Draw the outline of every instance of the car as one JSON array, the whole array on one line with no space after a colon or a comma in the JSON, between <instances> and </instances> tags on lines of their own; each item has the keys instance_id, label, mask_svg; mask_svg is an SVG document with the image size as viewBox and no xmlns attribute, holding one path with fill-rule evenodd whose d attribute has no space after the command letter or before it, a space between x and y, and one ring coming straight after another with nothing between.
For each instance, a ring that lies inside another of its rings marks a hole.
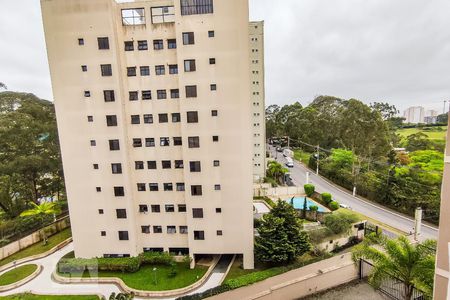
<instances>
[{"instance_id":1,"label":"car","mask_svg":"<svg viewBox=\"0 0 450 300\"><path fill-rule=\"evenodd\" d=\"M350 209L352 208L348 205L341 203L339 205L341 208Z\"/></svg>"},{"instance_id":2,"label":"car","mask_svg":"<svg viewBox=\"0 0 450 300\"><path fill-rule=\"evenodd\" d=\"M282 152L282 148L281 147L277 147L276 150L278 152Z\"/></svg>"},{"instance_id":3,"label":"car","mask_svg":"<svg viewBox=\"0 0 450 300\"><path fill-rule=\"evenodd\" d=\"M294 164L292 158L288 157L287 156L285 165L290 168L293 168L294 166Z\"/></svg>"}]
</instances>

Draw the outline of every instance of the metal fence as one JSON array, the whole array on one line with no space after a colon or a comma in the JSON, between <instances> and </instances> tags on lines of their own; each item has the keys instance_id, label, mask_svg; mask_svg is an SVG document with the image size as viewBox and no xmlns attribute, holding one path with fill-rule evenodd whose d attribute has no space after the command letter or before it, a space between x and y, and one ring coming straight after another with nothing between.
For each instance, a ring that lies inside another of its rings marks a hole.
<instances>
[{"instance_id":1,"label":"metal fence","mask_svg":"<svg viewBox=\"0 0 450 300\"><path fill-rule=\"evenodd\" d=\"M403 282L395 277L391 277L390 279L384 280L378 288L380 292L392 299L398 300L402 300L406 299L404 287ZM360 269L359 271L360 275L360 279L367 278L370 274L373 268L373 264L361 258L360 263ZM427 300L423 292L414 287L413 290L411 299L416 300Z\"/></svg>"}]
</instances>

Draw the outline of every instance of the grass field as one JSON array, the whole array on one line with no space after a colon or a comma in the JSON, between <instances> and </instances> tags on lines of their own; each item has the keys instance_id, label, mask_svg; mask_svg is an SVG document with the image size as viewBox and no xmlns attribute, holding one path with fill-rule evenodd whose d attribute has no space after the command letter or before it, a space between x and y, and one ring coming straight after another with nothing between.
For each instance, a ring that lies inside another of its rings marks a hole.
<instances>
[{"instance_id":1,"label":"grass field","mask_svg":"<svg viewBox=\"0 0 450 300\"><path fill-rule=\"evenodd\" d=\"M48 243L44 247L43 242L39 242L28 247L12 255L0 260L0 266L2 266L13 261L37 254L43 253L51 249L70 237L71 237L71 232L70 228L68 228L48 238Z\"/></svg>"},{"instance_id":2,"label":"grass field","mask_svg":"<svg viewBox=\"0 0 450 300\"><path fill-rule=\"evenodd\" d=\"M3 286L11 284L19 281L27 277L33 273L34 272L35 272L38 266L34 264L28 264L13 269L5 273L0 276L0 286Z\"/></svg>"},{"instance_id":3,"label":"grass field","mask_svg":"<svg viewBox=\"0 0 450 300\"><path fill-rule=\"evenodd\" d=\"M403 138L405 138L410 135L415 134L421 132L425 134L430 138L428 139L436 140L440 140L445 139L447 130L447 126L444 126L440 127L432 127L431 126L432 130L425 130L418 128L411 128L401 129L396 132Z\"/></svg>"},{"instance_id":4,"label":"grass field","mask_svg":"<svg viewBox=\"0 0 450 300\"><path fill-rule=\"evenodd\" d=\"M5 300L99 300L99 297L94 295L86 296L73 296L63 295L59 296L47 295L37 295L26 293L28 294L19 294L8 296L6 296L0 297L0 299Z\"/></svg>"},{"instance_id":5,"label":"grass field","mask_svg":"<svg viewBox=\"0 0 450 300\"><path fill-rule=\"evenodd\" d=\"M206 272L208 268L203 266L198 266L194 269L190 269L188 263L176 263L176 269L177 273L175 277L170 278L171 267L163 265L146 265L141 267L139 271L132 273L113 272L107 271L101 271L97 274L92 274L93 277L113 277L122 279L127 286L136 289L150 291L159 291L179 289L190 285L199 280ZM87 272L86 272L82 274L59 274L66 277L79 277L88 278L92 276ZM152 271L154 267L157 271Z\"/></svg>"}]
</instances>

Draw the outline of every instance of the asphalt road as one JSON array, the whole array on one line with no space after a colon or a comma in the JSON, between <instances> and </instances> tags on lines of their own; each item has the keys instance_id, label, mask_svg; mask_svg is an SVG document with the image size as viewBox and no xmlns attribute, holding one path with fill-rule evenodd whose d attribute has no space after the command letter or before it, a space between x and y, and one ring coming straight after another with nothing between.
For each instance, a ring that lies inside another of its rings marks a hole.
<instances>
[{"instance_id":1,"label":"asphalt road","mask_svg":"<svg viewBox=\"0 0 450 300\"><path fill-rule=\"evenodd\" d=\"M410 218L358 197L353 197L353 195L346 190L331 183L307 168L302 164L294 160L294 168L289 168L292 180L295 185L302 186L306 183L306 173L310 171L309 182L315 185L316 191L320 193L324 192L328 192L332 194L334 199L340 203L348 205L353 210L363 214L371 218L407 233L414 232L414 220ZM429 225L423 224L422 226L420 239L438 239L438 229ZM286 161L282 153L276 153L275 149L271 146L269 146L272 156L284 165Z\"/></svg>"}]
</instances>

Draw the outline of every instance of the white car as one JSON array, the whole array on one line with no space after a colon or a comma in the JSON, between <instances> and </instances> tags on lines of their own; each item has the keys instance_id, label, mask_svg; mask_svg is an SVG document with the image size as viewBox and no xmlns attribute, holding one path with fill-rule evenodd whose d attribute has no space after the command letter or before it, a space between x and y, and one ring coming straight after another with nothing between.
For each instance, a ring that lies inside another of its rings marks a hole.
<instances>
[{"instance_id":1,"label":"white car","mask_svg":"<svg viewBox=\"0 0 450 300\"><path fill-rule=\"evenodd\" d=\"M348 205L341 203L339 205L341 208L350 209L352 208Z\"/></svg>"},{"instance_id":2,"label":"white car","mask_svg":"<svg viewBox=\"0 0 450 300\"><path fill-rule=\"evenodd\" d=\"M290 168L293 168L294 166L294 164L292 158L288 157L287 156L285 165Z\"/></svg>"}]
</instances>

